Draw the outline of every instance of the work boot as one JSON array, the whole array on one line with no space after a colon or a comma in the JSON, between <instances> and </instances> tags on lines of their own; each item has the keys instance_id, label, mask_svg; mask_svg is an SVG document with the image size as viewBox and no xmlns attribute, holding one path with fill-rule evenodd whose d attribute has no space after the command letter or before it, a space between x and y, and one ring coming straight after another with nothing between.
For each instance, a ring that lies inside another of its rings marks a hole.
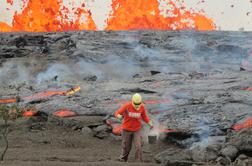
<instances>
[{"instance_id":1,"label":"work boot","mask_svg":"<svg viewBox=\"0 0 252 166\"><path fill-rule=\"evenodd\" d=\"M120 158L118 158L117 161L122 162L127 162L127 160Z\"/></svg>"}]
</instances>

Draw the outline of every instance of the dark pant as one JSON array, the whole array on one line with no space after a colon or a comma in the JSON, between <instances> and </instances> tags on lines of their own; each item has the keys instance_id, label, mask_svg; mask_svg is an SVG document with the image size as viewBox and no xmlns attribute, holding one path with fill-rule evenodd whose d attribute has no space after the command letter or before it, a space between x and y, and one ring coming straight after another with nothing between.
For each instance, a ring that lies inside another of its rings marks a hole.
<instances>
[{"instance_id":1,"label":"dark pant","mask_svg":"<svg viewBox=\"0 0 252 166\"><path fill-rule=\"evenodd\" d=\"M129 154L131 150L132 144L133 141L135 148L136 151L135 154L135 159L138 161L142 161L142 141L141 130L133 132L124 130L122 130L122 153L120 157L121 160L127 161L128 159Z\"/></svg>"}]
</instances>

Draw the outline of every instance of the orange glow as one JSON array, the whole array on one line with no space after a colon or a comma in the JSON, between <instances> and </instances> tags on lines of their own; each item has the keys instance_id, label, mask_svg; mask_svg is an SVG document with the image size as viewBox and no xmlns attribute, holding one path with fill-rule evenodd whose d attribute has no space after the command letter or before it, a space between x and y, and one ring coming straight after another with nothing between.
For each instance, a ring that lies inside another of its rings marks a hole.
<instances>
[{"instance_id":1,"label":"orange glow","mask_svg":"<svg viewBox=\"0 0 252 166\"><path fill-rule=\"evenodd\" d=\"M78 115L77 114L77 113L72 111L68 109L62 109L60 110L59 110L53 113L54 116L63 117L70 117Z\"/></svg>"},{"instance_id":2,"label":"orange glow","mask_svg":"<svg viewBox=\"0 0 252 166\"><path fill-rule=\"evenodd\" d=\"M40 92L23 98L21 100L29 101L43 99L57 95L72 95L77 92L81 90L82 89L78 86L76 87L74 87L68 90L60 91L50 91ZM0 103L13 103L17 102L17 99L0 99Z\"/></svg>"},{"instance_id":3,"label":"orange glow","mask_svg":"<svg viewBox=\"0 0 252 166\"><path fill-rule=\"evenodd\" d=\"M12 28L10 26L3 22L0 22L0 32L8 32L12 31Z\"/></svg>"},{"instance_id":4,"label":"orange glow","mask_svg":"<svg viewBox=\"0 0 252 166\"><path fill-rule=\"evenodd\" d=\"M24 111L23 114L24 117L30 117L36 115L37 112L29 111Z\"/></svg>"},{"instance_id":5,"label":"orange glow","mask_svg":"<svg viewBox=\"0 0 252 166\"><path fill-rule=\"evenodd\" d=\"M65 91L47 91L45 92L40 92L36 94L30 96L24 97L24 100L28 101L33 100L43 99L46 98L56 95L63 95Z\"/></svg>"},{"instance_id":6,"label":"orange glow","mask_svg":"<svg viewBox=\"0 0 252 166\"><path fill-rule=\"evenodd\" d=\"M68 95L71 95L81 90L80 86L76 86L78 87L72 88L69 90L65 92L67 96Z\"/></svg>"},{"instance_id":7,"label":"orange glow","mask_svg":"<svg viewBox=\"0 0 252 166\"><path fill-rule=\"evenodd\" d=\"M37 108L34 106L30 107L23 108L25 109L21 112L24 112L21 114L25 117L27 117L36 116L38 112Z\"/></svg>"},{"instance_id":8,"label":"orange glow","mask_svg":"<svg viewBox=\"0 0 252 166\"><path fill-rule=\"evenodd\" d=\"M105 30L144 30L148 29L161 30L180 30L184 29L207 30L215 30L216 28L212 19L208 18L203 12L196 12L191 9L187 9L181 0L112 0L112 10L106 21ZM85 9L85 2L76 7L65 6L62 0L22 0L23 4L21 7L21 12L16 11L13 16L11 26L4 22L0 22L0 32L20 31L33 32L44 32L76 30L97 30L97 27L89 10ZM6 0L9 5L13 7L14 5L13 0ZM73 4L77 2L71 0L68 4ZM160 7L162 5L166 6L164 8ZM9 7L5 10L10 10Z\"/></svg>"},{"instance_id":9,"label":"orange glow","mask_svg":"<svg viewBox=\"0 0 252 166\"><path fill-rule=\"evenodd\" d=\"M46 98L51 97L57 95L71 95L79 91L80 90L82 89L78 86L73 88L72 88L68 90L60 91L52 91L40 92L36 94L30 96L24 97L24 100L28 101L33 100L43 99Z\"/></svg>"},{"instance_id":10,"label":"orange glow","mask_svg":"<svg viewBox=\"0 0 252 166\"><path fill-rule=\"evenodd\" d=\"M202 14L193 12L185 9L185 8L181 2L175 1L181 5L178 7L175 3L174 4L175 0L169 0L165 1L171 9L162 12L159 8L159 4L157 0L112 0L112 12L107 22L108 24L105 30L125 30L146 29L169 30L180 30L185 29L208 30L214 30L215 28L213 21ZM163 16L162 13L165 13L169 16Z\"/></svg>"},{"instance_id":11,"label":"orange glow","mask_svg":"<svg viewBox=\"0 0 252 166\"><path fill-rule=\"evenodd\" d=\"M11 5L13 5L13 0L7 0L7 4L8 3Z\"/></svg>"},{"instance_id":12,"label":"orange glow","mask_svg":"<svg viewBox=\"0 0 252 166\"><path fill-rule=\"evenodd\" d=\"M17 99L0 99L0 103L13 103L17 102Z\"/></svg>"},{"instance_id":13,"label":"orange glow","mask_svg":"<svg viewBox=\"0 0 252 166\"><path fill-rule=\"evenodd\" d=\"M83 7L71 9L68 8L62 4L62 0L29 0L27 4L24 8L20 14L16 12L13 18L12 24L11 31L16 31L39 32L62 31L73 30L96 30L96 26L91 16L91 13L87 11ZM3 30L0 26L0 32L6 32L6 26ZM69 18L70 13L74 14L74 18ZM84 16L84 21L83 19Z\"/></svg>"},{"instance_id":14,"label":"orange glow","mask_svg":"<svg viewBox=\"0 0 252 166\"><path fill-rule=\"evenodd\" d=\"M243 88L240 90L251 91L252 91L252 87L247 87L249 88Z\"/></svg>"},{"instance_id":15,"label":"orange glow","mask_svg":"<svg viewBox=\"0 0 252 166\"><path fill-rule=\"evenodd\" d=\"M243 129L252 127L252 118L250 118L241 123L237 124L236 124L232 127L235 131L239 131Z\"/></svg>"}]
</instances>

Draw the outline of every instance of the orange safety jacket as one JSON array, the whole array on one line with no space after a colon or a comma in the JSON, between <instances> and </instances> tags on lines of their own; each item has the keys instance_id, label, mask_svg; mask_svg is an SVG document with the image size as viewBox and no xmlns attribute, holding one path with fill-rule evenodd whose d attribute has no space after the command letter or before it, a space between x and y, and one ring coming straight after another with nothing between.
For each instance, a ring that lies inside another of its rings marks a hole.
<instances>
[{"instance_id":1,"label":"orange safety jacket","mask_svg":"<svg viewBox=\"0 0 252 166\"><path fill-rule=\"evenodd\" d=\"M115 113L115 117L119 116L117 115L119 114L123 115L122 129L124 130L131 131L137 131L141 129L142 125L141 121L142 119L147 123L151 122L150 121L150 119L147 114L145 107L143 103L141 104L139 110L136 110L132 104L131 102L128 102L117 111Z\"/></svg>"}]
</instances>

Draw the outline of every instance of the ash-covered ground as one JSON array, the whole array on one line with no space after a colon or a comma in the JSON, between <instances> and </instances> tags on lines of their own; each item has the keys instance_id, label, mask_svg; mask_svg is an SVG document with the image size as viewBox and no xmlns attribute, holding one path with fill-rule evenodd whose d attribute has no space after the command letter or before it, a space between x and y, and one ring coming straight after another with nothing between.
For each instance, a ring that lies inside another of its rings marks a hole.
<instances>
[{"instance_id":1,"label":"ash-covered ground","mask_svg":"<svg viewBox=\"0 0 252 166\"><path fill-rule=\"evenodd\" d=\"M15 129L10 136L12 144L8 153L5 164L9 165L28 164L34 165L36 160L41 166L45 160L47 165L87 164L106 165L116 165L120 164L114 160L120 151L120 137L113 136L110 130L104 127L101 119L113 113L126 101L130 100L132 94L138 92L142 94L149 114L154 121L157 129L161 123L168 128L177 131L169 133L159 133L160 142L156 145L144 146L148 149L144 157L148 164L153 165L160 163L167 165L247 165L252 164L252 129L243 124L244 129L235 132L233 126L247 121L251 119L252 91L246 88L252 87L252 33L246 32L206 32L184 31L106 31L84 31L80 32L44 33L10 33L0 34L0 99L31 96L39 92L65 90L77 86L81 86L81 91L69 96L63 95L56 95L47 98L21 101L20 106L35 106L38 110L49 114L49 119L41 130L34 132ZM50 120L51 114L60 109L67 109L77 112L80 116L71 118L70 121L74 119L75 125L63 125L70 122L68 118L54 120ZM65 142L69 141L71 144L67 159L62 156L69 147L55 142L67 130L66 126L70 127L73 141L64 135ZM43 149L43 143L45 147L41 156L24 157L24 153L36 152L36 147ZM86 142L91 141L89 152L85 151L83 138ZM56 150L63 149L64 150L49 157L52 153L49 144ZM40 135L51 137L49 143L44 143ZM28 142L21 143L14 138L26 139L30 135ZM90 128L93 134L89 137L86 133ZM92 157L96 151L101 157ZM101 150L102 144L106 144L105 149ZM29 139L33 148L29 149ZM107 153L108 149L111 149L111 153ZM92 124L85 122L91 120Z\"/></svg>"}]
</instances>

